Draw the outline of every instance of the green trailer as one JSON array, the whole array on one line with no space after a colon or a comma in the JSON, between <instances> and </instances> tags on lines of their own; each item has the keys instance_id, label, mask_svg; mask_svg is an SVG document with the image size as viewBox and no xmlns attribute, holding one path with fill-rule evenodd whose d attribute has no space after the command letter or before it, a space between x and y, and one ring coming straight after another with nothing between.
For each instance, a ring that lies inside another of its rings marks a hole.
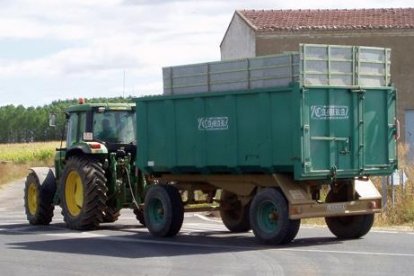
<instances>
[{"instance_id":1,"label":"green trailer","mask_svg":"<svg viewBox=\"0 0 414 276\"><path fill-rule=\"evenodd\" d=\"M160 236L176 234L181 227L184 211L219 210L224 224L232 232L244 232L252 229L257 239L265 243L282 244L290 242L298 233L301 218L324 217L331 232L340 238L358 238L369 232L374 220L374 213L381 212L381 195L370 180L370 176L389 175L397 168L396 139L398 135L398 123L396 119L396 91L390 84L389 65L390 49L345 46L301 45L300 53L288 53L281 56L263 57L241 60L164 68L164 96L139 97L135 100L137 111L137 147L136 166L156 184L151 186L145 198L144 217L150 232ZM330 190L326 196L321 192L326 185ZM275 83L276 75L283 76Z\"/></svg>"},{"instance_id":2,"label":"green trailer","mask_svg":"<svg viewBox=\"0 0 414 276\"><path fill-rule=\"evenodd\" d=\"M146 97L136 99L138 152L136 164L146 174L151 175L160 183L171 184L179 190L189 194L197 190L215 194L221 190L220 211L224 224L233 232L247 231L252 228L259 240L271 243L285 243L294 238L299 228L300 218L324 217L333 233L341 238L357 238L367 233L373 224L373 213L381 211L381 196L368 177L378 175L390 175L397 167L396 145L397 125L395 111L396 93L393 87L357 89L338 87L317 87L307 88L296 83L288 87L224 93ZM324 185L330 185L331 189L325 201L321 201L320 191ZM189 205L195 202L184 202L184 206ZM149 217L146 224L151 224Z\"/></svg>"}]
</instances>

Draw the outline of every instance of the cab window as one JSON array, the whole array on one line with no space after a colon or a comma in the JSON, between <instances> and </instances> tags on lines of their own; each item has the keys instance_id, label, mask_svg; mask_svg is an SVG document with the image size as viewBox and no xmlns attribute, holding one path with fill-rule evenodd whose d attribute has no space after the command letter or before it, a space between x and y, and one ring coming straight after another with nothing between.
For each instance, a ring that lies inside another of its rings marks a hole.
<instances>
[{"instance_id":1,"label":"cab window","mask_svg":"<svg viewBox=\"0 0 414 276\"><path fill-rule=\"evenodd\" d=\"M93 133L95 138L107 142L123 144L135 144L135 113L131 111L106 111L104 112L98 112L94 113L93 126Z\"/></svg>"},{"instance_id":2,"label":"cab window","mask_svg":"<svg viewBox=\"0 0 414 276\"><path fill-rule=\"evenodd\" d=\"M67 141L67 146L70 146L82 140L83 133L85 132L86 126L86 113L82 112L84 113L72 113L70 116L68 124Z\"/></svg>"},{"instance_id":3,"label":"cab window","mask_svg":"<svg viewBox=\"0 0 414 276\"><path fill-rule=\"evenodd\" d=\"M68 147L76 143L77 138L78 134L78 127L77 129L78 123L78 114L76 113L72 113L70 116L68 124L67 141L66 140L67 144Z\"/></svg>"}]
</instances>

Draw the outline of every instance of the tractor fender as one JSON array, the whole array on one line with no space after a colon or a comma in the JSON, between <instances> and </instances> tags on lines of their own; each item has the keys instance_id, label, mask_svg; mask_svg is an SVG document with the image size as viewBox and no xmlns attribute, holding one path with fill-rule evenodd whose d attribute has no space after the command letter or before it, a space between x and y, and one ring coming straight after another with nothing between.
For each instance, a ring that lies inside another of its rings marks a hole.
<instances>
[{"instance_id":1,"label":"tractor fender","mask_svg":"<svg viewBox=\"0 0 414 276\"><path fill-rule=\"evenodd\" d=\"M108 154L108 150L106 146L104 144L96 142L82 142L68 148L66 154L66 158L67 160L70 156L82 154ZM94 145L99 145L99 147L95 148L91 146Z\"/></svg>"},{"instance_id":2,"label":"tractor fender","mask_svg":"<svg viewBox=\"0 0 414 276\"><path fill-rule=\"evenodd\" d=\"M48 186L51 188L57 189L56 188L56 183L55 170L54 168L44 167L33 167L28 170L35 174L39 181L39 183L42 187L44 186Z\"/></svg>"}]
</instances>

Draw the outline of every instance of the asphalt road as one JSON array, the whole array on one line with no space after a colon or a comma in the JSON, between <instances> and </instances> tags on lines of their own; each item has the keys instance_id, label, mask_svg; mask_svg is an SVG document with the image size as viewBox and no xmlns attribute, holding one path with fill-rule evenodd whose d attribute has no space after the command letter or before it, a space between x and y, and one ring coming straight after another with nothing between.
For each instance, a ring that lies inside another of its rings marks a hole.
<instances>
[{"instance_id":1,"label":"asphalt road","mask_svg":"<svg viewBox=\"0 0 414 276\"><path fill-rule=\"evenodd\" d=\"M302 226L296 239L289 246L271 247L257 244L252 233L240 234L229 234L221 222L208 219L198 214L186 214L182 230L177 237L161 239L152 237L144 227L139 226L131 210L125 210L117 223L103 224L99 230L84 232L67 230L60 214L60 208L55 208L55 216L50 226L31 226L26 222L23 205L23 182L19 181L2 188L0 192L0 275L174 275L352 275L414 275L414 232L382 231L374 230L362 239L345 241L338 240L324 227L316 227Z\"/></svg>"}]
</instances>

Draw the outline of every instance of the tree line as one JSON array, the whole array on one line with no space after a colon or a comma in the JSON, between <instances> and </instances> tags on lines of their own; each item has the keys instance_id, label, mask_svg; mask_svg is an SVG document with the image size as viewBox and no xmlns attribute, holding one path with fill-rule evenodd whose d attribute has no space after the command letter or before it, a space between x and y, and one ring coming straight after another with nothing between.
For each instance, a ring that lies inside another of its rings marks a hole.
<instances>
[{"instance_id":1,"label":"tree line","mask_svg":"<svg viewBox=\"0 0 414 276\"><path fill-rule=\"evenodd\" d=\"M47 105L36 107L25 107L22 105L8 105L0 107L0 143L14 143L31 142L54 141L62 139L62 133L66 124L65 110L70 106L78 103L78 99L73 99L71 100L59 100ZM131 97L126 98L118 97L116 98L97 98L89 99L86 101L92 103L103 102L133 102ZM56 116L56 127L49 127L49 117L52 113Z\"/></svg>"}]
</instances>

